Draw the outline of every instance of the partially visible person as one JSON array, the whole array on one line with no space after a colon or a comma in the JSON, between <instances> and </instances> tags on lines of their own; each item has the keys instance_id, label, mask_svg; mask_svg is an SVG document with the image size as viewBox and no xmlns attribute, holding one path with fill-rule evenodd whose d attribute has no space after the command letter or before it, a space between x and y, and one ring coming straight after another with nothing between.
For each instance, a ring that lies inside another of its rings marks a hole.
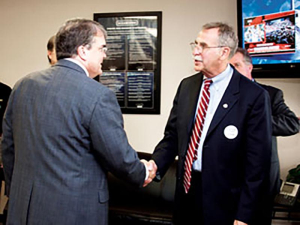
<instances>
[{"instance_id":1,"label":"partially visible person","mask_svg":"<svg viewBox=\"0 0 300 225\"><path fill-rule=\"evenodd\" d=\"M102 73L101 65L106 55L106 32L100 24L94 21L85 19L74 19L68 21L61 27L56 36L56 50L58 61L55 65L45 70L32 73L19 80L14 87L4 116L3 129L3 164L9 202L7 224L31 225L38 224L72 225L76 224L108 225L108 202L109 198L107 178L108 171L135 186L140 187L150 182L154 175L149 163L140 161L135 150L129 144L123 126L123 118L115 94L107 88L91 78ZM145 165L148 168L149 177Z\"/></svg>"},{"instance_id":2,"label":"partially visible person","mask_svg":"<svg viewBox=\"0 0 300 225\"><path fill-rule=\"evenodd\" d=\"M1 82L0 83L0 126L0 136L2 136L2 123L3 117L7 104L11 91L11 88L7 85Z\"/></svg>"},{"instance_id":3,"label":"partially visible person","mask_svg":"<svg viewBox=\"0 0 300 225\"><path fill-rule=\"evenodd\" d=\"M57 61L55 46L55 35L54 35L48 40L47 47L47 57L50 64L51 65L53 65L58 62Z\"/></svg>"},{"instance_id":4,"label":"partially visible person","mask_svg":"<svg viewBox=\"0 0 300 225\"><path fill-rule=\"evenodd\" d=\"M178 155L177 177L173 220L176 225L196 224L207 225L239 225L252 224L253 216L260 198L266 191L266 183L270 161L271 143L271 115L268 95L266 91L243 76L229 65L229 61L236 51L238 41L232 27L223 23L210 23L204 25L196 38L195 42L191 43L194 59L194 68L198 73L185 79L180 83L166 127L163 138L154 150L151 163L158 166L156 179L160 180Z\"/></svg>"},{"instance_id":5,"label":"partially visible person","mask_svg":"<svg viewBox=\"0 0 300 225\"><path fill-rule=\"evenodd\" d=\"M293 113L285 103L283 96L283 92L279 89L272 86L260 84L253 79L252 74L252 70L253 68L251 56L249 54L246 50L242 48L238 48L235 54L230 62L241 74L258 84L268 92L270 97L272 114L272 151L271 156L270 179L269 187L270 195L267 200L266 198L267 203L261 205L261 209L257 218L261 223L263 225L270 225L272 220L272 212L275 196L279 193L281 184L280 179L280 165L278 156L277 145L277 141L276 136L288 136L293 135L299 132L299 121L295 114Z\"/></svg>"},{"instance_id":6,"label":"partially visible person","mask_svg":"<svg viewBox=\"0 0 300 225\"><path fill-rule=\"evenodd\" d=\"M1 145L2 139L2 125L3 117L7 104L11 91L11 88L7 85L1 82L0 83L0 165L2 168L2 155L1 153L2 149Z\"/></svg>"}]
</instances>

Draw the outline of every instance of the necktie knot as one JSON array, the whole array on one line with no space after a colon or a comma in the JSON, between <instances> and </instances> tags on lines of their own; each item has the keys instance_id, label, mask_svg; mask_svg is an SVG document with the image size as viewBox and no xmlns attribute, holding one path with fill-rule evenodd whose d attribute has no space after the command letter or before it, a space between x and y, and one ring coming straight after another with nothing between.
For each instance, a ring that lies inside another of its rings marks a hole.
<instances>
[{"instance_id":1,"label":"necktie knot","mask_svg":"<svg viewBox=\"0 0 300 225\"><path fill-rule=\"evenodd\" d=\"M211 79L208 79L204 80L204 87L207 91L208 90L212 82L212 80Z\"/></svg>"}]
</instances>

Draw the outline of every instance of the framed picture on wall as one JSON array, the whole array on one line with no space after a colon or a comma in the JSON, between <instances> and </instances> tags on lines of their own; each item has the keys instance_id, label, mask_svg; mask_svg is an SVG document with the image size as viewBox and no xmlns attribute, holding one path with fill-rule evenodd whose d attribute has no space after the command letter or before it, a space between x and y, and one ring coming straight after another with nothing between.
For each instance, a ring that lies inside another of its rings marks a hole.
<instances>
[{"instance_id":1,"label":"framed picture on wall","mask_svg":"<svg viewBox=\"0 0 300 225\"><path fill-rule=\"evenodd\" d=\"M102 66L103 74L96 79L115 92L119 104L123 114L160 114L160 95L161 73L161 40L162 12L128 12L124 13L94 13L94 20L103 25L107 32L106 44L108 49L106 58Z\"/></svg>"}]
</instances>

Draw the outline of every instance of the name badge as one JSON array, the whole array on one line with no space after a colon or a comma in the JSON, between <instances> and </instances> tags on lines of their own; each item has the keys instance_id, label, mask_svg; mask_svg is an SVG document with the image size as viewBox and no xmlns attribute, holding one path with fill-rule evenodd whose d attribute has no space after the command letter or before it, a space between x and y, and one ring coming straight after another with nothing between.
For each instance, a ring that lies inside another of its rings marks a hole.
<instances>
[{"instance_id":1,"label":"name badge","mask_svg":"<svg viewBox=\"0 0 300 225\"><path fill-rule=\"evenodd\" d=\"M238 131L237 127L234 126L234 125L230 125L228 126L224 129L224 133L225 137L229 139L233 139L237 137L238 133Z\"/></svg>"}]
</instances>

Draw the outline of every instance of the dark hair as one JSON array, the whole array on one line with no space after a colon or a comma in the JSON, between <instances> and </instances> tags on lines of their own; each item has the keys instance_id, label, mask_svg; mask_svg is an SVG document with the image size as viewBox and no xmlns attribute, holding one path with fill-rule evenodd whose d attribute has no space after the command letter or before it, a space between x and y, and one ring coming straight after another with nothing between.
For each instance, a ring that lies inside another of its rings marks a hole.
<instances>
[{"instance_id":1,"label":"dark hair","mask_svg":"<svg viewBox=\"0 0 300 225\"><path fill-rule=\"evenodd\" d=\"M47 50L52 51L53 51L55 44L55 35L54 35L51 37L50 38L48 41L47 46Z\"/></svg>"},{"instance_id":2,"label":"dark hair","mask_svg":"<svg viewBox=\"0 0 300 225\"><path fill-rule=\"evenodd\" d=\"M47 46L47 50L52 52L54 50L55 44L55 35L53 35L48 41ZM48 55L47 56L49 63L51 63L51 60Z\"/></svg>"},{"instance_id":3,"label":"dark hair","mask_svg":"<svg viewBox=\"0 0 300 225\"><path fill-rule=\"evenodd\" d=\"M252 59L250 55L247 50L239 47L238 49L237 47L236 53L239 53L243 55L243 59L246 64L252 64Z\"/></svg>"},{"instance_id":4,"label":"dark hair","mask_svg":"<svg viewBox=\"0 0 300 225\"><path fill-rule=\"evenodd\" d=\"M104 38L106 38L106 32L103 26L97 22L92 20L84 19L70 19L61 27L56 35L56 41L55 43L57 59L59 60L65 58L69 58L73 56L77 55L77 48L82 45L91 48L94 36L99 32L103 34Z\"/></svg>"},{"instance_id":5,"label":"dark hair","mask_svg":"<svg viewBox=\"0 0 300 225\"><path fill-rule=\"evenodd\" d=\"M222 46L226 46L230 48L230 53L229 58L230 58L234 55L236 50L238 46L238 39L232 27L225 23L219 22L211 22L213 23L208 23L204 25L203 25L202 29L206 30L209 29L218 28L219 30L219 45Z\"/></svg>"}]
</instances>

